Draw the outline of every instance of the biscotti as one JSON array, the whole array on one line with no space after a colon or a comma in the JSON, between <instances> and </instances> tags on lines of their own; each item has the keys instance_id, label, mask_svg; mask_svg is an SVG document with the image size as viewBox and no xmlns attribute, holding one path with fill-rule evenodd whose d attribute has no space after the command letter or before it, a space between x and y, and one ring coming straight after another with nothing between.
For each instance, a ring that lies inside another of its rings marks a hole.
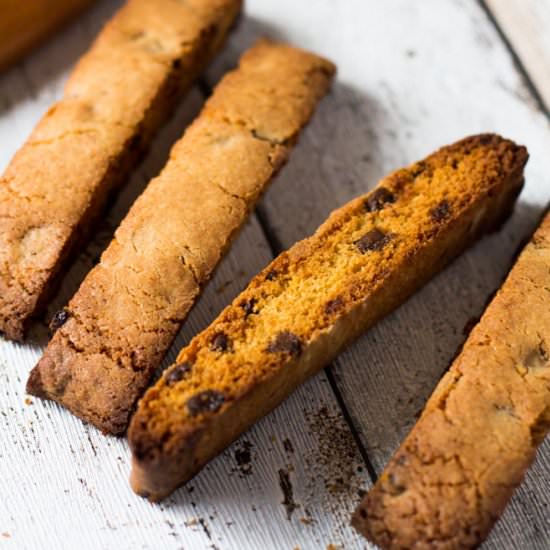
<instances>
[{"instance_id":1,"label":"biscotti","mask_svg":"<svg viewBox=\"0 0 550 550\"><path fill-rule=\"evenodd\" d=\"M65 88L64 97L45 114L25 144L16 154L0 180L0 329L9 339L22 340L28 320L39 313L50 296L62 267L70 255L84 239L111 191L124 180L130 169L179 99L221 44L241 8L241 0L188 0L184 2L169 0L129 0L102 31L92 48L77 65Z\"/></svg>"},{"instance_id":2,"label":"biscotti","mask_svg":"<svg viewBox=\"0 0 550 550\"><path fill-rule=\"evenodd\" d=\"M22 2L14 0L4 0L1 5L2 15L0 19L0 35L2 39L0 43L0 71L2 71L20 58L36 45L52 34L70 19L92 4L94 0L58 0L53 6L51 0L26 0Z\"/></svg>"},{"instance_id":3,"label":"biscotti","mask_svg":"<svg viewBox=\"0 0 550 550\"><path fill-rule=\"evenodd\" d=\"M359 532L384 549L465 549L477 547L485 538L522 480L550 426L550 216L548 214L520 256L505 282L468 338L461 352L430 398L418 422L393 457L373 489L365 497L353 517L353 524Z\"/></svg>"},{"instance_id":4,"label":"biscotti","mask_svg":"<svg viewBox=\"0 0 550 550\"><path fill-rule=\"evenodd\" d=\"M201 290L264 189L287 158L301 128L306 124L319 100L328 90L335 67L322 58L289 46L263 40L244 54L238 68L224 77L196 120L172 150L169 161L159 177L151 181L115 234L114 240L102 256L100 263L91 271L65 310L54 320L57 331L29 379L28 392L56 400L78 416L107 432L119 434L124 432L136 401L142 394Z\"/></svg>"},{"instance_id":5,"label":"biscotti","mask_svg":"<svg viewBox=\"0 0 550 550\"><path fill-rule=\"evenodd\" d=\"M141 400L129 428L129 440L133 455L132 485L135 491L154 500L164 497L188 479L235 438L284 399L299 384L323 367L347 344L406 299L411 294L482 233L497 226L510 211L523 182L523 167L527 158L526 149L492 134L467 138L383 179L373 191L336 210L312 237L297 244L263 270L210 327L193 339L153 388Z\"/></svg>"}]
</instances>

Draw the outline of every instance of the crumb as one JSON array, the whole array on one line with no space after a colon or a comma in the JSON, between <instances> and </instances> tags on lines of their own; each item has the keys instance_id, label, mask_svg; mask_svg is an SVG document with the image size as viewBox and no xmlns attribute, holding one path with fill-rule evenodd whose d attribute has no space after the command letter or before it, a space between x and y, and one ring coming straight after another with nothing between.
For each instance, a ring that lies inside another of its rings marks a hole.
<instances>
[{"instance_id":1,"label":"crumb","mask_svg":"<svg viewBox=\"0 0 550 550\"><path fill-rule=\"evenodd\" d=\"M290 454L294 453L294 449L291 441L287 438L285 438L283 442L283 446L285 450L288 454Z\"/></svg>"}]
</instances>

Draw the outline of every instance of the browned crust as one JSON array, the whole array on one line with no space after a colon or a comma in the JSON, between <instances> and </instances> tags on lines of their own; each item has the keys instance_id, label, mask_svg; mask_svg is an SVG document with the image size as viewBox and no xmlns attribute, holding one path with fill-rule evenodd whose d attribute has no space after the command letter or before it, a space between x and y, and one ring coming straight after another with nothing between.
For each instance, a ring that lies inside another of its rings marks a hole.
<instances>
[{"instance_id":1,"label":"browned crust","mask_svg":"<svg viewBox=\"0 0 550 550\"><path fill-rule=\"evenodd\" d=\"M103 255L99 264L90 272L67 308L68 319L56 332L42 358L31 374L27 387L30 393L55 400L83 419L110 433L120 434L124 432L136 401L142 394L193 304L259 197L287 158L302 127L306 124L319 100L327 91L334 73L334 65L322 58L287 45L262 40L242 56L239 68L224 77L199 116L172 150L169 161L160 175L151 182L117 230L113 241Z\"/></svg>"},{"instance_id":2,"label":"browned crust","mask_svg":"<svg viewBox=\"0 0 550 550\"><path fill-rule=\"evenodd\" d=\"M354 514L352 523L359 532L384 549L462 549L477 547L486 537L520 483L533 460L537 449L550 428L550 310L548 306L550 286L550 217L548 214L520 256L505 282L470 335L461 352L428 401L422 416L389 463L375 486L365 497Z\"/></svg>"},{"instance_id":3,"label":"browned crust","mask_svg":"<svg viewBox=\"0 0 550 550\"><path fill-rule=\"evenodd\" d=\"M241 7L241 0L193 0L188 3L178 3L171 0L130 0L105 27L88 53L80 60L66 86L64 97L45 114L24 146L16 154L0 180L0 332L10 339L22 340L29 320L40 313L55 289L62 267L76 249L85 239L111 192L121 184L148 145L153 135L206 64L221 45Z\"/></svg>"},{"instance_id":4,"label":"browned crust","mask_svg":"<svg viewBox=\"0 0 550 550\"><path fill-rule=\"evenodd\" d=\"M61 2L57 2L53 10L51 0L28 0L23 3L8 0L2 4L2 17L0 21L0 36L2 36L2 42L0 46L0 71L4 70L54 33L74 17L94 3L94 0L65 0Z\"/></svg>"},{"instance_id":5,"label":"browned crust","mask_svg":"<svg viewBox=\"0 0 550 550\"><path fill-rule=\"evenodd\" d=\"M195 474L209 460L288 395L300 383L327 363L347 344L397 306L485 231L495 228L511 210L523 182L523 167L527 159L526 149L492 134L469 137L383 179L374 191L336 210L312 237L296 244L262 271L209 328L202 332L179 355L176 363L143 397L130 425L129 439L133 454L132 485L135 491L154 500L164 497ZM195 400L191 409L189 403L204 395L216 397L206 401L204 414L196 413ZM186 365L186 374L177 382L169 382L178 365Z\"/></svg>"}]
</instances>

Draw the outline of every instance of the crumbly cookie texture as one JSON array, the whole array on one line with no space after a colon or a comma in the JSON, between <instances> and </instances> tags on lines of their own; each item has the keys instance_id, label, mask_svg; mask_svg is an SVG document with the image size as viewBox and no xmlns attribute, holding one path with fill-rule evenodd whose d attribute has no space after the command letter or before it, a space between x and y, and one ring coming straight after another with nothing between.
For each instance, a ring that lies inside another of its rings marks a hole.
<instances>
[{"instance_id":1,"label":"crumbly cookie texture","mask_svg":"<svg viewBox=\"0 0 550 550\"><path fill-rule=\"evenodd\" d=\"M0 180L0 333L11 339L22 341L29 319L41 312L54 289L62 268L71 254L85 239L111 191L123 182L154 134L198 74L221 45L241 7L241 0L188 0L184 2L169 0L129 0L102 31L91 49L79 62L66 85L63 98L46 113L25 144L16 154Z\"/></svg>"},{"instance_id":2,"label":"crumbly cookie texture","mask_svg":"<svg viewBox=\"0 0 550 550\"><path fill-rule=\"evenodd\" d=\"M271 263L220 316L179 354L177 361L143 397L130 425L129 439L133 454L132 485L135 491L156 501L193 476L202 466L263 415L284 399L296 386L329 362L341 349L400 303L484 232L497 226L510 212L523 181L523 167L527 159L526 149L495 135L479 135L441 149L424 160L387 176L373 191L336 210L311 238L298 243Z\"/></svg>"},{"instance_id":3,"label":"crumbly cookie texture","mask_svg":"<svg viewBox=\"0 0 550 550\"><path fill-rule=\"evenodd\" d=\"M66 309L54 323L57 330L44 355L31 374L27 386L30 393L55 400L105 432L119 434L125 431L136 401L142 394L197 297L262 192L286 160L301 129L307 122L320 98L327 92L334 73L334 65L320 57L289 46L263 40L243 55L238 68L223 78L199 116L172 150L169 161L160 175L148 185L116 232L114 239L95 268L88 275Z\"/></svg>"},{"instance_id":4,"label":"crumbly cookie texture","mask_svg":"<svg viewBox=\"0 0 550 550\"><path fill-rule=\"evenodd\" d=\"M538 447L550 428L550 307L550 215L546 217L520 256L505 282L468 338L461 352L430 398L418 422L396 453L375 485L356 510L352 523L359 532L384 549L467 549L476 547L485 539L534 459Z\"/></svg>"}]
</instances>

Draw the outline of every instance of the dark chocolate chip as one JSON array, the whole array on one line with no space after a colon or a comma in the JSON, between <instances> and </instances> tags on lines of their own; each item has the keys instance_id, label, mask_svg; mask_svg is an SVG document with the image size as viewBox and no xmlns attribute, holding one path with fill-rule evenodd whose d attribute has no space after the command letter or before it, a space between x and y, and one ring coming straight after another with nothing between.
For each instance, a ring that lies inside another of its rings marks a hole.
<instances>
[{"instance_id":1,"label":"dark chocolate chip","mask_svg":"<svg viewBox=\"0 0 550 550\"><path fill-rule=\"evenodd\" d=\"M336 297L336 298L328 301L325 305L325 313L329 315L341 310L344 305L344 300L340 297Z\"/></svg>"},{"instance_id":2,"label":"dark chocolate chip","mask_svg":"<svg viewBox=\"0 0 550 550\"><path fill-rule=\"evenodd\" d=\"M165 375L165 381L168 386L170 386L182 380L190 373L192 369L192 365L188 362L177 364L177 365L169 370Z\"/></svg>"},{"instance_id":3,"label":"dark chocolate chip","mask_svg":"<svg viewBox=\"0 0 550 550\"><path fill-rule=\"evenodd\" d=\"M272 281L275 280L278 274L276 270L270 270L266 275L266 280Z\"/></svg>"},{"instance_id":4,"label":"dark chocolate chip","mask_svg":"<svg viewBox=\"0 0 550 550\"><path fill-rule=\"evenodd\" d=\"M493 140L493 135L489 134L484 134L479 137L479 143L483 145L487 145L491 143Z\"/></svg>"},{"instance_id":5,"label":"dark chocolate chip","mask_svg":"<svg viewBox=\"0 0 550 550\"><path fill-rule=\"evenodd\" d=\"M223 332L217 332L212 339L210 345L210 349L213 351L218 351L223 352L227 351L230 347L230 340L227 335Z\"/></svg>"},{"instance_id":6,"label":"dark chocolate chip","mask_svg":"<svg viewBox=\"0 0 550 550\"><path fill-rule=\"evenodd\" d=\"M271 353L289 353L292 355L300 355L302 348L302 344L298 336L289 331L280 331L275 338L268 346L267 351Z\"/></svg>"},{"instance_id":7,"label":"dark chocolate chip","mask_svg":"<svg viewBox=\"0 0 550 550\"><path fill-rule=\"evenodd\" d=\"M66 323L70 316L70 312L66 308L55 313L50 323L50 331L54 332Z\"/></svg>"},{"instance_id":8,"label":"dark chocolate chip","mask_svg":"<svg viewBox=\"0 0 550 550\"><path fill-rule=\"evenodd\" d=\"M244 312L246 317L252 314L257 313L254 309L257 302L254 298L251 298L251 299L243 301L240 305Z\"/></svg>"},{"instance_id":9,"label":"dark chocolate chip","mask_svg":"<svg viewBox=\"0 0 550 550\"><path fill-rule=\"evenodd\" d=\"M361 253L365 253L369 251L381 250L391 239L391 235L387 234L383 232L378 229L374 229L366 233L363 237L362 237L354 243L358 249Z\"/></svg>"},{"instance_id":10,"label":"dark chocolate chip","mask_svg":"<svg viewBox=\"0 0 550 550\"><path fill-rule=\"evenodd\" d=\"M394 473L390 473L387 479L389 487L389 493L393 496L398 496L406 491L406 486L400 482Z\"/></svg>"},{"instance_id":11,"label":"dark chocolate chip","mask_svg":"<svg viewBox=\"0 0 550 550\"><path fill-rule=\"evenodd\" d=\"M385 204L391 203L395 203L395 198L394 194L384 187L378 187L370 194L365 203L365 207L368 212L372 212L380 210L384 208Z\"/></svg>"},{"instance_id":12,"label":"dark chocolate chip","mask_svg":"<svg viewBox=\"0 0 550 550\"><path fill-rule=\"evenodd\" d=\"M221 407L225 400L224 394L216 390L209 389L199 392L188 400L186 405L189 413L192 417L202 413L215 412Z\"/></svg>"},{"instance_id":13,"label":"dark chocolate chip","mask_svg":"<svg viewBox=\"0 0 550 550\"><path fill-rule=\"evenodd\" d=\"M431 219L437 222L440 222L446 219L450 215L451 209L449 202L444 198L438 205L430 210Z\"/></svg>"},{"instance_id":14,"label":"dark chocolate chip","mask_svg":"<svg viewBox=\"0 0 550 550\"><path fill-rule=\"evenodd\" d=\"M411 174L413 178L415 178L421 175L426 169L426 164L424 161L420 161L413 165L411 169Z\"/></svg>"}]
</instances>

